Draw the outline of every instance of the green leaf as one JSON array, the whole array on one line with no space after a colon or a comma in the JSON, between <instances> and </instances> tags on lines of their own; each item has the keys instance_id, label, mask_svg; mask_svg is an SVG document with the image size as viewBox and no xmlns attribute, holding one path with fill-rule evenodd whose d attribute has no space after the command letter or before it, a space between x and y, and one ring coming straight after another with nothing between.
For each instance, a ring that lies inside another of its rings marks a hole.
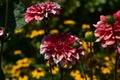
<instances>
[{"instance_id":1,"label":"green leaf","mask_svg":"<svg viewBox=\"0 0 120 80\"><path fill-rule=\"evenodd\" d=\"M16 29L22 28L22 27L26 25L26 23L24 19L25 6L20 2L18 3L20 4L15 4L14 15L15 15L16 25Z\"/></svg>"}]
</instances>

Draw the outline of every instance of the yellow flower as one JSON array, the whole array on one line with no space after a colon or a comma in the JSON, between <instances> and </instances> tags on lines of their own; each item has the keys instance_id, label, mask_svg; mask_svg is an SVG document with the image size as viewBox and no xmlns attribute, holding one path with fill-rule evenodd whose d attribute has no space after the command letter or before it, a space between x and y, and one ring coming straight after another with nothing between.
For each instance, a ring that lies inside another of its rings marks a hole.
<instances>
[{"instance_id":1,"label":"yellow flower","mask_svg":"<svg viewBox=\"0 0 120 80\"><path fill-rule=\"evenodd\" d=\"M45 72L44 69L40 68L38 68L32 71L32 77L38 79L40 79L40 77L44 77L45 76Z\"/></svg>"},{"instance_id":2,"label":"yellow flower","mask_svg":"<svg viewBox=\"0 0 120 80\"><path fill-rule=\"evenodd\" d=\"M115 64L115 58L111 58L112 63Z\"/></svg>"},{"instance_id":3,"label":"yellow flower","mask_svg":"<svg viewBox=\"0 0 120 80\"><path fill-rule=\"evenodd\" d=\"M23 32L23 31L22 27L21 29L17 29L13 32L16 34Z\"/></svg>"},{"instance_id":4,"label":"yellow flower","mask_svg":"<svg viewBox=\"0 0 120 80\"><path fill-rule=\"evenodd\" d=\"M16 60L16 64L22 67L29 67L30 65L31 63L32 65L32 59L26 58L27 57L24 58L17 61Z\"/></svg>"},{"instance_id":5,"label":"yellow flower","mask_svg":"<svg viewBox=\"0 0 120 80\"><path fill-rule=\"evenodd\" d=\"M14 55L17 55L22 54L22 51L20 50L15 50L14 53Z\"/></svg>"},{"instance_id":6,"label":"yellow flower","mask_svg":"<svg viewBox=\"0 0 120 80\"><path fill-rule=\"evenodd\" d=\"M54 34L60 32L56 29L52 29L50 32L50 34Z\"/></svg>"},{"instance_id":7,"label":"yellow flower","mask_svg":"<svg viewBox=\"0 0 120 80\"><path fill-rule=\"evenodd\" d=\"M116 71L120 73L120 69L116 69L118 70Z\"/></svg>"},{"instance_id":8,"label":"yellow flower","mask_svg":"<svg viewBox=\"0 0 120 80\"><path fill-rule=\"evenodd\" d=\"M49 67L49 62L46 62L46 66Z\"/></svg>"},{"instance_id":9,"label":"yellow flower","mask_svg":"<svg viewBox=\"0 0 120 80\"><path fill-rule=\"evenodd\" d=\"M105 61L109 61L110 59L110 57L106 56L104 58Z\"/></svg>"},{"instance_id":10,"label":"yellow flower","mask_svg":"<svg viewBox=\"0 0 120 80\"><path fill-rule=\"evenodd\" d=\"M74 71L73 71L69 74L73 77L77 76L76 75L76 74L80 74L80 71L78 70Z\"/></svg>"},{"instance_id":11,"label":"yellow flower","mask_svg":"<svg viewBox=\"0 0 120 80\"><path fill-rule=\"evenodd\" d=\"M87 53L90 53L90 44L91 46L92 47L94 46L94 43L92 42L86 42L83 40L82 39L82 44L84 48ZM92 48L92 51L93 52L94 52L94 48Z\"/></svg>"},{"instance_id":12,"label":"yellow flower","mask_svg":"<svg viewBox=\"0 0 120 80\"><path fill-rule=\"evenodd\" d=\"M77 71L73 71L69 74L76 80L85 80L85 76L82 76L79 70L75 70ZM89 75L86 75L87 80L89 80L91 79L87 76Z\"/></svg>"},{"instance_id":13,"label":"yellow flower","mask_svg":"<svg viewBox=\"0 0 120 80\"><path fill-rule=\"evenodd\" d=\"M21 76L17 79L19 80L29 80L29 77L26 75L22 76L21 78Z\"/></svg>"},{"instance_id":14,"label":"yellow flower","mask_svg":"<svg viewBox=\"0 0 120 80\"><path fill-rule=\"evenodd\" d=\"M45 31L42 29L38 30L32 30L31 34L27 34L26 37L31 38L33 38L37 36L45 34Z\"/></svg>"},{"instance_id":15,"label":"yellow flower","mask_svg":"<svg viewBox=\"0 0 120 80\"><path fill-rule=\"evenodd\" d=\"M57 67L53 67L52 72L52 74L56 74L59 70L59 68Z\"/></svg>"},{"instance_id":16,"label":"yellow flower","mask_svg":"<svg viewBox=\"0 0 120 80\"><path fill-rule=\"evenodd\" d=\"M83 30L90 29L90 25L88 24L83 24L82 27Z\"/></svg>"},{"instance_id":17,"label":"yellow flower","mask_svg":"<svg viewBox=\"0 0 120 80\"><path fill-rule=\"evenodd\" d=\"M42 35L46 33L45 32L43 29L39 29L41 30L38 30L38 35Z\"/></svg>"},{"instance_id":18,"label":"yellow flower","mask_svg":"<svg viewBox=\"0 0 120 80\"><path fill-rule=\"evenodd\" d=\"M64 24L73 25L77 23L73 20L66 20L65 19Z\"/></svg>"},{"instance_id":19,"label":"yellow flower","mask_svg":"<svg viewBox=\"0 0 120 80\"><path fill-rule=\"evenodd\" d=\"M4 80L16 80L16 78L9 78L11 79L7 78Z\"/></svg>"},{"instance_id":20,"label":"yellow flower","mask_svg":"<svg viewBox=\"0 0 120 80\"><path fill-rule=\"evenodd\" d=\"M16 77L20 76L21 71L19 70L17 71L13 71L12 75L11 73L12 77Z\"/></svg>"},{"instance_id":21,"label":"yellow flower","mask_svg":"<svg viewBox=\"0 0 120 80\"><path fill-rule=\"evenodd\" d=\"M101 67L101 70L103 74L110 74L111 73L111 69L108 67Z\"/></svg>"}]
</instances>

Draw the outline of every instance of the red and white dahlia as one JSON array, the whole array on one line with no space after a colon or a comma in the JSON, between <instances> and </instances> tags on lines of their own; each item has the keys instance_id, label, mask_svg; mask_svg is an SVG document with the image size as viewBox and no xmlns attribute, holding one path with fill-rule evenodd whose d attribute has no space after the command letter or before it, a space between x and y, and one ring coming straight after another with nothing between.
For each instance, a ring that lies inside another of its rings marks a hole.
<instances>
[{"instance_id":1,"label":"red and white dahlia","mask_svg":"<svg viewBox=\"0 0 120 80\"><path fill-rule=\"evenodd\" d=\"M84 51L82 45L81 47L81 42L78 37L75 36L69 33L59 33L57 34L47 35L43 40L40 46L40 52L41 54L45 54L45 59L47 59L50 63L55 64L59 66L63 66L66 65L71 66L76 64L84 54ZM77 48L74 47L77 46Z\"/></svg>"},{"instance_id":2,"label":"red and white dahlia","mask_svg":"<svg viewBox=\"0 0 120 80\"><path fill-rule=\"evenodd\" d=\"M61 10L60 5L56 4L58 3L52 2L43 2L45 3L37 4L27 8L27 10L25 14L25 20L26 22L30 22L34 20L42 20L46 17L47 18L49 14L51 16L55 16L59 14Z\"/></svg>"},{"instance_id":3,"label":"red and white dahlia","mask_svg":"<svg viewBox=\"0 0 120 80\"><path fill-rule=\"evenodd\" d=\"M106 16L102 15L100 17L100 21L96 23L98 24L94 25L96 27L95 34L95 35L97 38L96 42L100 42L101 40L102 44L102 47L106 48L106 47L110 46L114 46L115 44L115 38L118 46L119 44L120 46L120 11L117 11L116 13L110 16Z\"/></svg>"}]
</instances>

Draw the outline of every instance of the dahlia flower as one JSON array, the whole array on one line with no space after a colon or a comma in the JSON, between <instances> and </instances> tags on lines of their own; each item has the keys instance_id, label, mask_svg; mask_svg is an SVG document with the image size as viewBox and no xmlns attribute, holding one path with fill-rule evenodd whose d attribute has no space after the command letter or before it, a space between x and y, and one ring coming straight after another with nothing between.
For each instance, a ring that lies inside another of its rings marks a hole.
<instances>
[{"instance_id":1,"label":"dahlia flower","mask_svg":"<svg viewBox=\"0 0 120 80\"><path fill-rule=\"evenodd\" d=\"M48 15L53 16L55 16L59 14L61 10L60 5L56 4L58 3L52 2L43 2L45 3L38 4L28 7L26 12L25 15L25 20L26 22L30 22L34 20L43 20L43 19L48 17Z\"/></svg>"},{"instance_id":2,"label":"dahlia flower","mask_svg":"<svg viewBox=\"0 0 120 80\"><path fill-rule=\"evenodd\" d=\"M4 30L0 30L0 36L3 36L4 34Z\"/></svg>"},{"instance_id":3,"label":"dahlia flower","mask_svg":"<svg viewBox=\"0 0 120 80\"><path fill-rule=\"evenodd\" d=\"M117 41L117 45L120 45L120 11L117 11L116 13L110 16L106 16L102 15L100 17L100 21L96 23L98 24L94 25L96 27L95 34L95 35L97 38L96 42L100 42L101 40L102 44L102 47L107 48L105 47L114 46L116 43Z\"/></svg>"},{"instance_id":4,"label":"dahlia flower","mask_svg":"<svg viewBox=\"0 0 120 80\"><path fill-rule=\"evenodd\" d=\"M56 64L58 66L63 66L65 65L70 66L75 65L78 61L79 60L81 59L84 54L84 51L82 46L80 45L82 44L78 37L75 36L70 33L59 33L57 34L47 35L43 40L40 46L40 52L41 54L45 54L45 59L46 59L52 64ZM77 48L74 47L76 46Z\"/></svg>"}]
</instances>

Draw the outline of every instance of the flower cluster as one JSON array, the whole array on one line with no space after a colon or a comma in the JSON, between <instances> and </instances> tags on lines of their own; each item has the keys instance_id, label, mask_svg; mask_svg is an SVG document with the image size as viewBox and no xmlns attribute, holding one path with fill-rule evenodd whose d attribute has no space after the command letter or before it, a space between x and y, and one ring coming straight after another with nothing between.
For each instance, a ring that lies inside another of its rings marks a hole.
<instances>
[{"instance_id":1,"label":"flower cluster","mask_svg":"<svg viewBox=\"0 0 120 80\"><path fill-rule=\"evenodd\" d=\"M100 42L101 40L102 44L102 47L106 48L107 47L112 46L110 45L114 46L116 44L115 41L117 41L117 44L120 45L120 10L118 11L114 14L110 16L106 16L102 15L100 17L100 21L96 23L98 24L94 25L96 27L95 34L95 35L97 38L96 42Z\"/></svg>"},{"instance_id":2,"label":"flower cluster","mask_svg":"<svg viewBox=\"0 0 120 80\"><path fill-rule=\"evenodd\" d=\"M44 20L42 19L46 18L50 15L51 16L55 16L59 14L61 10L60 5L56 4L58 3L52 2L43 2L45 3L37 4L27 8L27 10L25 14L25 20L26 22L30 22L34 20Z\"/></svg>"},{"instance_id":3,"label":"flower cluster","mask_svg":"<svg viewBox=\"0 0 120 80\"><path fill-rule=\"evenodd\" d=\"M44 52L45 56L45 60L46 58L50 63L54 64L54 63L59 66L63 66L65 65L70 66L75 65L80 58L84 55L84 51L82 45L81 47L81 42L78 37L75 36L70 33L57 33L59 34L50 35L46 36L43 40L41 45L40 46L40 53L43 54ZM74 47L77 46L77 48Z\"/></svg>"}]
</instances>

